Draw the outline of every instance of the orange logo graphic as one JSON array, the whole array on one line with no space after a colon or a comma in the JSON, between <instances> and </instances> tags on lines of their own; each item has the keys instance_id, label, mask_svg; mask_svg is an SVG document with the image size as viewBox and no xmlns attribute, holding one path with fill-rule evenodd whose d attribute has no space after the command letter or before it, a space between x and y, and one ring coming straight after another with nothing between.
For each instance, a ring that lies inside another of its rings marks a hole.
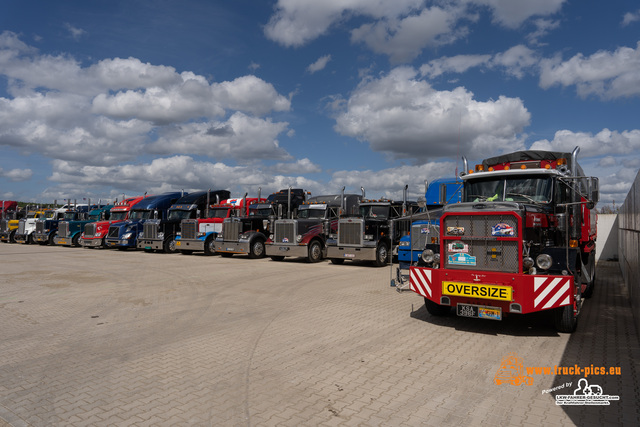
<instances>
[{"instance_id":1,"label":"orange logo graphic","mask_svg":"<svg viewBox=\"0 0 640 427\"><path fill-rule=\"evenodd\" d=\"M507 383L516 386L525 385L529 386L533 384L533 377L525 375L524 372L523 360L518 357L516 353L509 353L501 362L500 368L497 371L494 378L494 382L498 385Z\"/></svg>"}]
</instances>

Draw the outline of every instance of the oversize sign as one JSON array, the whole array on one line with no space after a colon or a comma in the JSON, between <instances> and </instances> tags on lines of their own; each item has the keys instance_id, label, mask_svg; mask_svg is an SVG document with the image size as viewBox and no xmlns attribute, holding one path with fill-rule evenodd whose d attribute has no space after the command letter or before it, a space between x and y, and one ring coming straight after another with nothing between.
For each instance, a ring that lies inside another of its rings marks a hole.
<instances>
[{"instance_id":1,"label":"oversize sign","mask_svg":"<svg viewBox=\"0 0 640 427\"><path fill-rule=\"evenodd\" d=\"M512 301L512 288L508 286L504 286L481 284L473 284L458 282L443 281L442 284L443 287L442 292L443 295L459 296L508 301Z\"/></svg>"}]
</instances>

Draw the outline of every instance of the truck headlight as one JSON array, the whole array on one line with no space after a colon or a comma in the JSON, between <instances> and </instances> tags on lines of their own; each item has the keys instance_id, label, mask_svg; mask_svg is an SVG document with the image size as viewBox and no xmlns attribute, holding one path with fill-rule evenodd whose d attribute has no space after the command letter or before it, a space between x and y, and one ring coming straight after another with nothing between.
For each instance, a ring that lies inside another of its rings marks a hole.
<instances>
[{"instance_id":1,"label":"truck headlight","mask_svg":"<svg viewBox=\"0 0 640 427\"><path fill-rule=\"evenodd\" d=\"M523 269L525 270L529 270L534 264L534 260L530 257L528 256L523 258Z\"/></svg>"},{"instance_id":2,"label":"truck headlight","mask_svg":"<svg viewBox=\"0 0 640 427\"><path fill-rule=\"evenodd\" d=\"M204 237L206 234L206 232L198 232L197 235L197 237Z\"/></svg>"},{"instance_id":3,"label":"truck headlight","mask_svg":"<svg viewBox=\"0 0 640 427\"><path fill-rule=\"evenodd\" d=\"M269 236L269 240L273 241L274 237L274 234L270 234Z\"/></svg>"},{"instance_id":4,"label":"truck headlight","mask_svg":"<svg viewBox=\"0 0 640 427\"><path fill-rule=\"evenodd\" d=\"M400 247L405 247L410 246L410 241L400 241L399 244Z\"/></svg>"},{"instance_id":5,"label":"truck headlight","mask_svg":"<svg viewBox=\"0 0 640 427\"><path fill-rule=\"evenodd\" d=\"M434 261L435 258L433 250L429 249L426 249L422 252L421 257L422 259L425 263L430 264Z\"/></svg>"},{"instance_id":6,"label":"truck headlight","mask_svg":"<svg viewBox=\"0 0 640 427\"><path fill-rule=\"evenodd\" d=\"M158 239L164 239L164 232L159 232L157 235Z\"/></svg>"},{"instance_id":7,"label":"truck headlight","mask_svg":"<svg viewBox=\"0 0 640 427\"><path fill-rule=\"evenodd\" d=\"M364 240L373 240L373 235L371 234L365 234L364 236Z\"/></svg>"},{"instance_id":8,"label":"truck headlight","mask_svg":"<svg viewBox=\"0 0 640 427\"><path fill-rule=\"evenodd\" d=\"M124 240L127 240L131 238L133 234L134 233L128 232L126 233L122 236L123 241Z\"/></svg>"},{"instance_id":9,"label":"truck headlight","mask_svg":"<svg viewBox=\"0 0 640 427\"><path fill-rule=\"evenodd\" d=\"M181 237L181 232L177 232L176 235L177 237Z\"/></svg>"},{"instance_id":10,"label":"truck headlight","mask_svg":"<svg viewBox=\"0 0 640 427\"><path fill-rule=\"evenodd\" d=\"M296 240L299 244L302 240L302 235L297 235Z\"/></svg>"},{"instance_id":11,"label":"truck headlight","mask_svg":"<svg viewBox=\"0 0 640 427\"><path fill-rule=\"evenodd\" d=\"M553 261L551 256L547 254L540 254L536 259L536 265L542 270L548 270L552 265Z\"/></svg>"}]
</instances>

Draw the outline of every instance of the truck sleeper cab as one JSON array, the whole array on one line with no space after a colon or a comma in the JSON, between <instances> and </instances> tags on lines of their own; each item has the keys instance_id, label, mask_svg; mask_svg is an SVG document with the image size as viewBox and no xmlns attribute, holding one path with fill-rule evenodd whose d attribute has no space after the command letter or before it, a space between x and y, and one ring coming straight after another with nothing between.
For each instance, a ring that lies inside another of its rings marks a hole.
<instances>
[{"instance_id":1,"label":"truck sleeper cab","mask_svg":"<svg viewBox=\"0 0 640 427\"><path fill-rule=\"evenodd\" d=\"M218 234L222 232L222 224L226 218L248 216L249 212L249 206L253 204L266 202L266 199L250 198L235 198L224 200L220 204L211 205L203 218L197 219L187 219L182 221L180 234L176 237L176 247L183 254L187 255L197 251L202 251L207 255L211 255L215 254L215 240Z\"/></svg>"},{"instance_id":2,"label":"truck sleeper cab","mask_svg":"<svg viewBox=\"0 0 640 427\"><path fill-rule=\"evenodd\" d=\"M178 200L169 208L167 218L163 219L158 218L145 221L142 234L138 239L137 248L147 251L159 250L165 253L175 253L177 250L175 239L180 231L182 220L198 218L201 213L205 211L207 204L212 198L220 200L222 198L228 198L231 194L226 190L218 190L214 191L203 191L186 194Z\"/></svg>"},{"instance_id":3,"label":"truck sleeper cab","mask_svg":"<svg viewBox=\"0 0 640 427\"><path fill-rule=\"evenodd\" d=\"M184 194L180 192L169 192L158 195L148 196L132 206L127 220L111 224L105 241L108 248L117 248L121 250L126 250L130 248L136 248L138 236L142 233L143 225L147 220L158 219L166 219L169 207L175 203Z\"/></svg>"},{"instance_id":4,"label":"truck sleeper cab","mask_svg":"<svg viewBox=\"0 0 640 427\"><path fill-rule=\"evenodd\" d=\"M266 255L270 257L275 261L280 261L287 257L301 257L310 262L318 262L326 257L327 246L326 242L330 234L337 232L338 224L338 219L342 213L351 211L358 206L362 196L355 194L337 194L312 197L298 207L296 219L279 219L274 222L273 229L266 244Z\"/></svg>"},{"instance_id":5,"label":"truck sleeper cab","mask_svg":"<svg viewBox=\"0 0 640 427\"><path fill-rule=\"evenodd\" d=\"M411 214L418 212L419 207L416 202L381 200L361 200L358 217L339 218L338 223L338 232L328 241L327 256L333 264L341 264L346 260L355 260L372 261L377 266L384 266L390 261L392 254L392 246L397 246L402 235L408 233L411 225L410 220ZM405 201L407 188L405 186Z\"/></svg>"},{"instance_id":6,"label":"truck sleeper cab","mask_svg":"<svg viewBox=\"0 0 640 427\"><path fill-rule=\"evenodd\" d=\"M458 316L500 320L508 313L524 314L540 311L553 312L557 331L570 332L575 330L583 299L592 295L595 278L595 255L596 221L594 207L598 199L598 178L586 177L577 163L578 146L573 153L534 151L518 152L487 159L473 171L461 177L464 183L463 203L445 206L440 222L439 242L435 247L426 249L421 256L420 266L410 267L410 288L424 297L427 310L433 315L445 315L454 307Z\"/></svg>"},{"instance_id":7,"label":"truck sleeper cab","mask_svg":"<svg viewBox=\"0 0 640 427\"><path fill-rule=\"evenodd\" d=\"M266 202L249 205L249 217L233 218L228 218L224 220L221 233L215 238L215 251L219 253L224 257L229 257L235 254L246 254L251 258L263 258L265 254L265 245L272 227L272 222L279 217L278 213L286 212L289 218L294 210L304 202L308 193L301 189L293 189L289 188L269 195Z\"/></svg>"}]
</instances>

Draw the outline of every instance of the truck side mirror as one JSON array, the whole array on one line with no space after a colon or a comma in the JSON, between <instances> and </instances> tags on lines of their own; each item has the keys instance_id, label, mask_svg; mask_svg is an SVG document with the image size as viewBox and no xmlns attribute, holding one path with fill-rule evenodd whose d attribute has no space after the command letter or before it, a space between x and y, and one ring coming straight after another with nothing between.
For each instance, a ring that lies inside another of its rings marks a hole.
<instances>
[{"instance_id":1,"label":"truck side mirror","mask_svg":"<svg viewBox=\"0 0 640 427\"><path fill-rule=\"evenodd\" d=\"M158 219L158 211L156 210L154 210L154 219Z\"/></svg>"},{"instance_id":2,"label":"truck side mirror","mask_svg":"<svg viewBox=\"0 0 640 427\"><path fill-rule=\"evenodd\" d=\"M593 209L599 200L599 178L595 177L589 177L588 180L588 185L589 201L587 205L588 209Z\"/></svg>"},{"instance_id":3,"label":"truck side mirror","mask_svg":"<svg viewBox=\"0 0 640 427\"><path fill-rule=\"evenodd\" d=\"M446 185L447 184L443 183L441 185L440 183L439 200L441 205L446 205L447 203L447 190Z\"/></svg>"}]
</instances>

